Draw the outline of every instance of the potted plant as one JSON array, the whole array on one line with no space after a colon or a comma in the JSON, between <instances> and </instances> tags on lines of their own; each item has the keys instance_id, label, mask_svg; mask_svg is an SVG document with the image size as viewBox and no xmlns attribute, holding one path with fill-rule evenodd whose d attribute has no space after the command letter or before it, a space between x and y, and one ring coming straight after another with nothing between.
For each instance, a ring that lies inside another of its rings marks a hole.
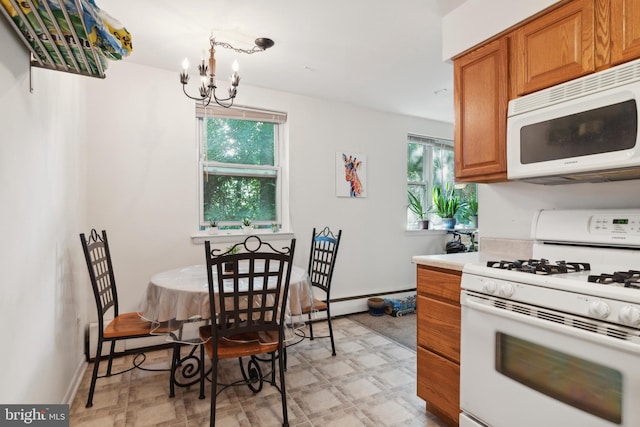
<instances>
[{"instance_id":1,"label":"potted plant","mask_svg":"<svg viewBox=\"0 0 640 427\"><path fill-rule=\"evenodd\" d=\"M418 197L410 191L408 189L407 191L409 203L409 208L417 217L418 221L418 225L420 229L428 229L429 222L427 218L428 210L424 208L422 202L419 197Z\"/></svg>"},{"instance_id":2,"label":"potted plant","mask_svg":"<svg viewBox=\"0 0 640 427\"><path fill-rule=\"evenodd\" d=\"M478 204L477 200L470 200L466 203L467 209L466 207L466 212L469 222L469 228L477 228L478 224Z\"/></svg>"},{"instance_id":3,"label":"potted plant","mask_svg":"<svg viewBox=\"0 0 640 427\"><path fill-rule=\"evenodd\" d=\"M434 186L432 191L433 205L433 212L441 218L446 229L454 229L456 222L456 214L464 210L466 206L454 192L453 188L447 182L444 190L438 185Z\"/></svg>"},{"instance_id":4,"label":"potted plant","mask_svg":"<svg viewBox=\"0 0 640 427\"><path fill-rule=\"evenodd\" d=\"M251 221L249 218L245 217L242 222L243 229L245 234L249 234L252 228L251 225Z\"/></svg>"},{"instance_id":5,"label":"potted plant","mask_svg":"<svg viewBox=\"0 0 640 427\"><path fill-rule=\"evenodd\" d=\"M218 233L218 224L216 220L215 219L211 219L209 222L210 225L209 230L209 234L210 234L214 235Z\"/></svg>"}]
</instances>

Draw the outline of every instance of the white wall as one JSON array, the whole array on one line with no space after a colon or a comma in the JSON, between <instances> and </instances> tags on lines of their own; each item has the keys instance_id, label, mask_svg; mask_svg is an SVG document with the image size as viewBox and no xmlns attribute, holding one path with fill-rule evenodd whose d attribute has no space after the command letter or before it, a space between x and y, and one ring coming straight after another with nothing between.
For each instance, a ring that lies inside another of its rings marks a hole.
<instances>
[{"instance_id":1,"label":"white wall","mask_svg":"<svg viewBox=\"0 0 640 427\"><path fill-rule=\"evenodd\" d=\"M524 1L502 0L467 0L443 17L442 48L443 60L447 60L509 28L519 22L558 2L558 0L530 0Z\"/></svg>"},{"instance_id":2,"label":"white wall","mask_svg":"<svg viewBox=\"0 0 640 427\"><path fill-rule=\"evenodd\" d=\"M479 185L480 215L480 235L484 237L529 239L531 224L534 214L539 209L640 208L640 180L603 183L589 183L548 186L519 182Z\"/></svg>"},{"instance_id":3,"label":"white wall","mask_svg":"<svg viewBox=\"0 0 640 427\"><path fill-rule=\"evenodd\" d=\"M449 124L389 114L301 96L241 85L238 100L240 104L287 112L290 166L291 223L297 239L296 264L306 267L311 229L327 225L344 231L335 273L333 299L415 287L415 266L411 264L411 255L440 252L443 246L443 236L405 232L406 204L406 134L412 133L451 138L453 127ZM204 262L203 246L191 244L190 235L197 231L197 179L194 104L182 94L176 73L122 62L111 64L106 81L90 81L88 93L88 127L92 132L88 142L88 158L89 218L92 226L108 229L121 299L125 310L135 310L151 275L162 270ZM335 193L335 152L341 150L365 153L368 157L368 197L363 199L336 198Z\"/></svg>"},{"instance_id":4,"label":"white wall","mask_svg":"<svg viewBox=\"0 0 640 427\"><path fill-rule=\"evenodd\" d=\"M79 272L86 270L79 252L78 234L86 220L84 181L84 165L85 119L83 78L39 69L33 69L33 95L29 91L29 58L25 48L4 19L0 19L0 205L2 215L0 226L0 333L3 341L0 356L0 400L3 404L24 403L60 403L71 397L69 387L82 362L82 325L86 322L86 284Z\"/></svg>"}]
</instances>

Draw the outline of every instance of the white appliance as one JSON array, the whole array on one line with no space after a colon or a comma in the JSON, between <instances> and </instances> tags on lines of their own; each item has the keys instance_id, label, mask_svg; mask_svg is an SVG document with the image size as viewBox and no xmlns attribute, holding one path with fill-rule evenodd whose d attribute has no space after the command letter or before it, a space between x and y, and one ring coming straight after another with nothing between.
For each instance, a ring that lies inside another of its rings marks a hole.
<instances>
[{"instance_id":1,"label":"white appliance","mask_svg":"<svg viewBox=\"0 0 640 427\"><path fill-rule=\"evenodd\" d=\"M640 151L638 147L638 107L640 96L640 59L621 65L509 101L507 124L507 173L509 179L526 181L541 184L561 184L586 181L591 182L620 180L640 178Z\"/></svg>"},{"instance_id":2,"label":"white appliance","mask_svg":"<svg viewBox=\"0 0 640 427\"><path fill-rule=\"evenodd\" d=\"M535 215L532 228L534 243L532 260L496 260L483 265L465 265L462 276L461 361L460 425L464 427L537 427L544 426L585 427L640 426L640 286L640 209L620 210L542 210Z\"/></svg>"}]
</instances>

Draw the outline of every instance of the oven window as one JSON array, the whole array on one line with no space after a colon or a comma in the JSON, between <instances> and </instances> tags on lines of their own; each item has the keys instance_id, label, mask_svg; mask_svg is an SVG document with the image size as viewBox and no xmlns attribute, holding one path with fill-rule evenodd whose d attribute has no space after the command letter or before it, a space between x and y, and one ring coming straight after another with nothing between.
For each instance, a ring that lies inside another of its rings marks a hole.
<instances>
[{"instance_id":1,"label":"oven window","mask_svg":"<svg viewBox=\"0 0 640 427\"><path fill-rule=\"evenodd\" d=\"M622 420L622 376L619 371L590 361L512 336L498 332L496 336L496 370L528 387L564 403L614 423L621 424Z\"/></svg>"},{"instance_id":2,"label":"oven window","mask_svg":"<svg viewBox=\"0 0 640 427\"><path fill-rule=\"evenodd\" d=\"M636 140L637 120L636 102L632 99L627 101L526 126L521 129L520 150L522 164L527 164L617 151L634 148Z\"/></svg>"}]
</instances>

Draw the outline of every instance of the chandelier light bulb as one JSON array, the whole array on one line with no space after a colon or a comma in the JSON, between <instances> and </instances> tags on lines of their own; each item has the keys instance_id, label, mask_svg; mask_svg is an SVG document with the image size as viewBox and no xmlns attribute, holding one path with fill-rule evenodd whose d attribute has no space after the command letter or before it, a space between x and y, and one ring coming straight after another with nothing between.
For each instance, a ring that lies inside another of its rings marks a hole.
<instances>
[{"instance_id":1,"label":"chandelier light bulb","mask_svg":"<svg viewBox=\"0 0 640 427\"><path fill-rule=\"evenodd\" d=\"M232 65L232 70L236 73L237 73L239 69L239 65L237 60L234 60L233 64Z\"/></svg>"},{"instance_id":2,"label":"chandelier light bulb","mask_svg":"<svg viewBox=\"0 0 640 427\"><path fill-rule=\"evenodd\" d=\"M188 58L185 58L182 63L182 67L185 72L188 70L189 66L189 62Z\"/></svg>"}]
</instances>

